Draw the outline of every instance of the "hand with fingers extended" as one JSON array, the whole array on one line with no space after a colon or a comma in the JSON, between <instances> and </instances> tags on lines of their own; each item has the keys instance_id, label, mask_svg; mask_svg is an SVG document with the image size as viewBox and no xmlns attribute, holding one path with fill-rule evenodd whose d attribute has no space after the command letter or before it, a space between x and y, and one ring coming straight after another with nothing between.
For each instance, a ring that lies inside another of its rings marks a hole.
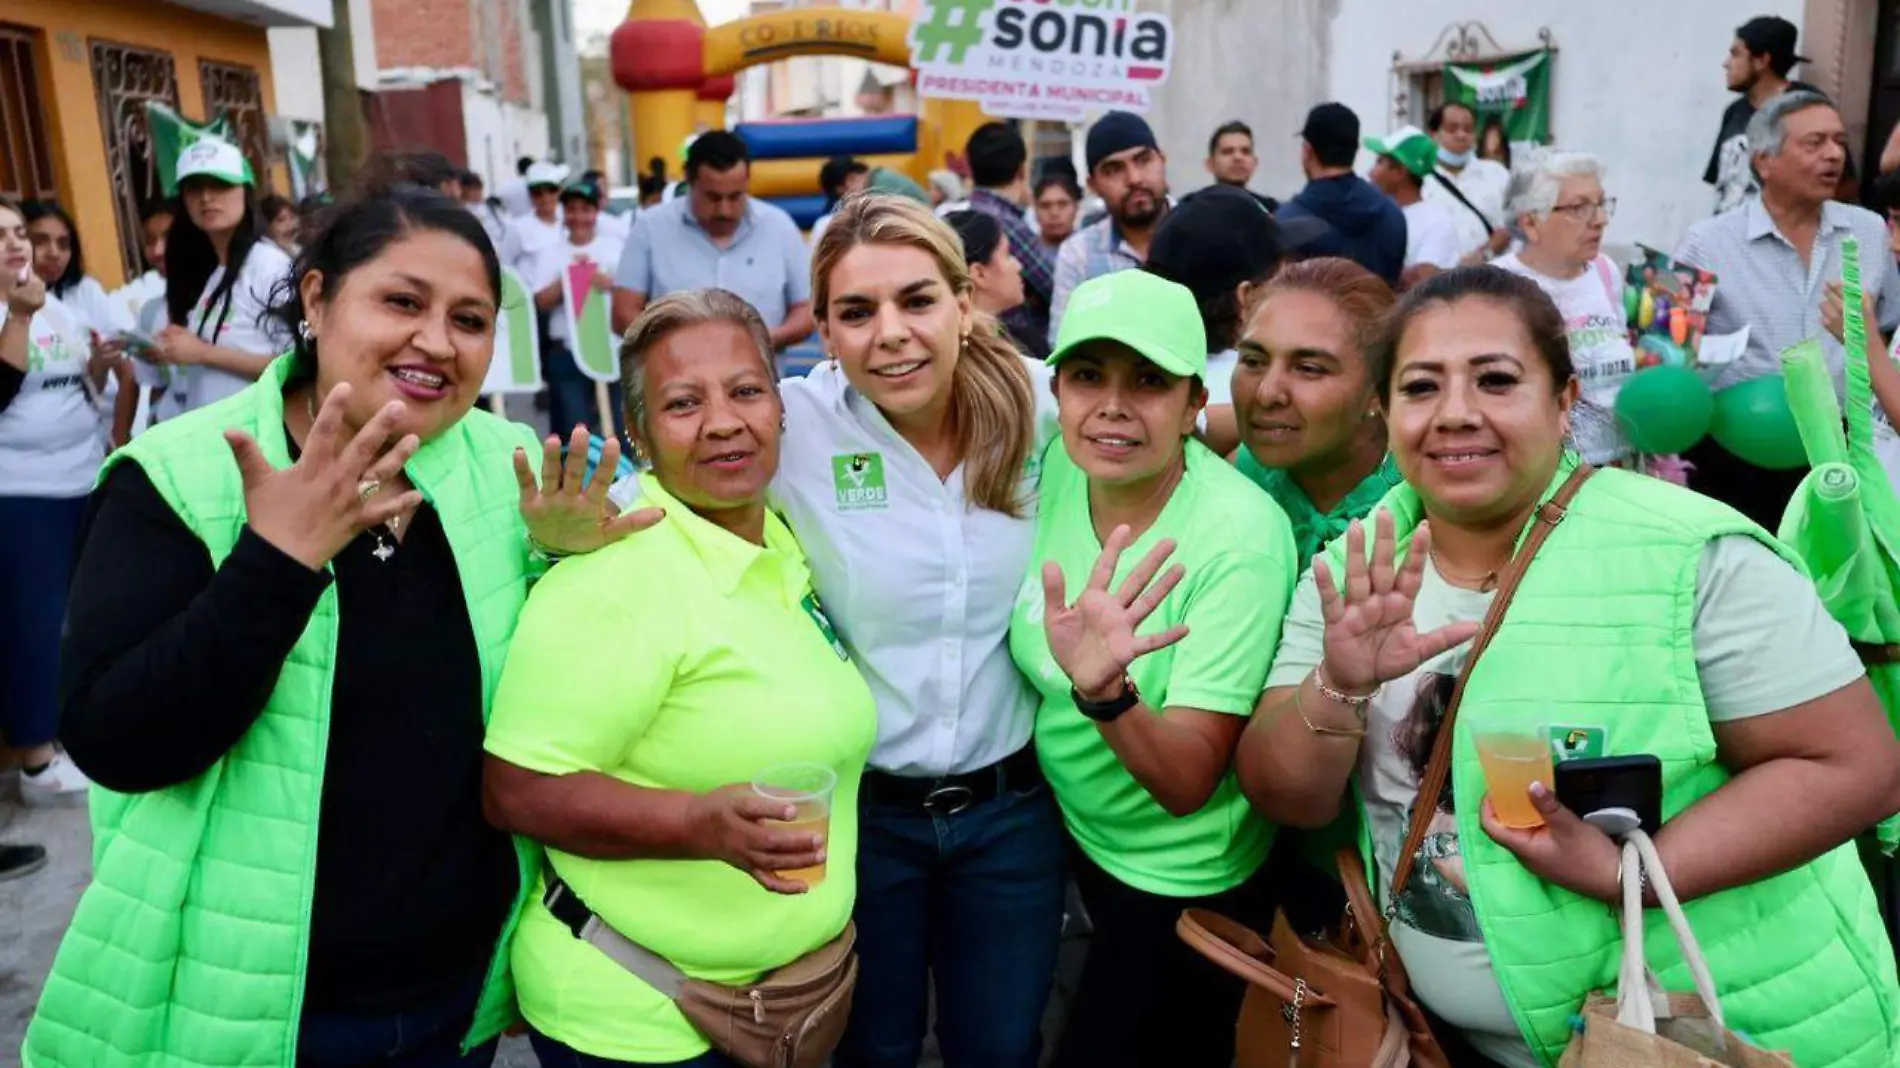
<instances>
[{"instance_id":1,"label":"hand with fingers extended","mask_svg":"<svg viewBox=\"0 0 1900 1068\"><path fill-rule=\"evenodd\" d=\"M1314 560L1314 573L1325 623L1322 668L1327 684L1352 696L1369 695L1385 683L1410 675L1426 662L1475 636L1481 627L1477 622L1453 623L1422 635L1414 628L1413 613L1431 543L1429 524L1421 522L1413 535L1410 549L1402 565L1395 565L1396 542L1392 513L1381 508L1376 514L1373 550L1368 562L1363 522L1354 520L1346 534L1346 573L1343 593L1335 583L1333 572L1323 555Z\"/></svg>"},{"instance_id":2,"label":"hand with fingers extended","mask_svg":"<svg viewBox=\"0 0 1900 1068\"><path fill-rule=\"evenodd\" d=\"M526 450L516 449L514 463L521 494L520 507L531 537L539 545L558 554L575 555L596 551L627 535L651 527L665 516L660 508L643 508L624 514L607 498L621 458L620 442L610 438L590 479L586 473L589 439L586 427L576 426L569 441L568 455L563 465L558 436L550 435L543 443L541 480L537 485Z\"/></svg>"},{"instance_id":3,"label":"hand with fingers extended","mask_svg":"<svg viewBox=\"0 0 1900 1068\"><path fill-rule=\"evenodd\" d=\"M254 439L240 430L224 432L241 474L249 527L266 541L313 570L320 569L362 532L422 503L420 492L395 493L381 488L394 482L421 444L413 433L391 441L406 408L400 400L388 403L353 436L348 436L343 416L352 388L341 383L325 398L295 464L282 470L273 468Z\"/></svg>"},{"instance_id":4,"label":"hand with fingers extended","mask_svg":"<svg viewBox=\"0 0 1900 1068\"><path fill-rule=\"evenodd\" d=\"M1057 562L1045 562L1042 574L1045 598L1043 626L1051 654L1082 698L1108 700L1120 695L1129 666L1141 656L1174 644L1186 636L1189 628L1182 624L1155 634L1137 635L1136 631L1181 581L1185 570L1177 564L1160 573L1176 546L1170 538L1157 543L1114 592L1109 589L1122 555L1134 539L1128 526L1118 526L1111 534L1075 603L1067 603L1064 576Z\"/></svg>"},{"instance_id":5,"label":"hand with fingers extended","mask_svg":"<svg viewBox=\"0 0 1900 1068\"><path fill-rule=\"evenodd\" d=\"M688 809L688 821L697 856L720 860L750 875L770 892L789 895L806 893L810 888L805 882L783 878L776 873L815 867L826 860L825 836L775 825L796 818L795 805L762 797L748 784L735 784L693 797Z\"/></svg>"}]
</instances>

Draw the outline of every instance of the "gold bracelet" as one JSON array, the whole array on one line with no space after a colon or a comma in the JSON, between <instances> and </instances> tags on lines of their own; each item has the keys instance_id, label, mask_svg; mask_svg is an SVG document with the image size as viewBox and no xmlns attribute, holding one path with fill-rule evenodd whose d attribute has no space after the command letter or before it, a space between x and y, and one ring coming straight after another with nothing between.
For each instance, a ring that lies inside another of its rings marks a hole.
<instances>
[{"instance_id":1,"label":"gold bracelet","mask_svg":"<svg viewBox=\"0 0 1900 1068\"><path fill-rule=\"evenodd\" d=\"M1294 701L1294 709L1309 731L1317 735L1328 737L1340 737L1360 739L1364 738L1367 732L1365 728L1351 729L1341 729L1324 727L1314 724L1304 711L1301 696L1305 681L1295 688Z\"/></svg>"}]
</instances>

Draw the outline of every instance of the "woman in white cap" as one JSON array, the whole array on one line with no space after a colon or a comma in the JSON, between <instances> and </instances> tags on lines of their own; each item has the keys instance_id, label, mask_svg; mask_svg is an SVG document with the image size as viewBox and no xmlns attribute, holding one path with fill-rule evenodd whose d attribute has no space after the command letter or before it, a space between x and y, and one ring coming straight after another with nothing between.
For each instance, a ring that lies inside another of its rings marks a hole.
<instances>
[{"instance_id":1,"label":"woman in white cap","mask_svg":"<svg viewBox=\"0 0 1900 1068\"><path fill-rule=\"evenodd\" d=\"M530 212L510 218L499 250L503 265L525 275L531 272L538 257L544 250L564 243L566 237L562 212L561 193L568 174L568 167L539 160L529 166L524 177L531 208Z\"/></svg>"},{"instance_id":2,"label":"woman in white cap","mask_svg":"<svg viewBox=\"0 0 1900 1068\"><path fill-rule=\"evenodd\" d=\"M264 239L253 199L255 181L250 166L236 145L206 136L182 152L177 169L179 197L184 209L176 214L166 243L168 323L147 357L183 369L183 405L188 409L201 408L233 395L258 379L276 356L290 347L290 335L266 314L274 289L288 277L292 262L281 249Z\"/></svg>"}]
</instances>

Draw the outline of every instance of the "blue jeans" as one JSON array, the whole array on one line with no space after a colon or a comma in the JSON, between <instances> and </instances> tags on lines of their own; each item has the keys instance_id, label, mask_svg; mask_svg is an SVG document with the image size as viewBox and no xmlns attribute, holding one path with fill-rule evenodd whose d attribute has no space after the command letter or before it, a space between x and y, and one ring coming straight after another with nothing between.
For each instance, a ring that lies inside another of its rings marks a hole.
<instances>
[{"instance_id":1,"label":"blue jeans","mask_svg":"<svg viewBox=\"0 0 1900 1068\"><path fill-rule=\"evenodd\" d=\"M651 1062L633 1062L617 1061L580 1052L531 1028L530 1044L542 1068L737 1068L736 1063L714 1050L683 1062L668 1062L663 1065Z\"/></svg>"},{"instance_id":2,"label":"blue jeans","mask_svg":"<svg viewBox=\"0 0 1900 1068\"><path fill-rule=\"evenodd\" d=\"M1033 1068L1040 1051L1040 1027L1053 983L1064 910L1064 832L1060 814L1046 785L1011 793L951 816L938 818L920 808L861 806L856 920L861 972L847 1033L834 1059L835 1068L915 1068L921 1056L933 979L937 1010L936 1032L946 1068Z\"/></svg>"},{"instance_id":3,"label":"blue jeans","mask_svg":"<svg viewBox=\"0 0 1900 1068\"><path fill-rule=\"evenodd\" d=\"M7 745L29 749L55 741L59 717L59 646L69 584L77 551L77 538L87 501L84 495L72 498L0 497L0 734Z\"/></svg>"},{"instance_id":4,"label":"blue jeans","mask_svg":"<svg viewBox=\"0 0 1900 1068\"><path fill-rule=\"evenodd\" d=\"M366 1015L305 1012L300 1022L296 1065L302 1068L489 1068L495 1057L499 1040L491 1040L463 1054L460 1046L470 1027L480 990L479 986L399 1013Z\"/></svg>"}]
</instances>

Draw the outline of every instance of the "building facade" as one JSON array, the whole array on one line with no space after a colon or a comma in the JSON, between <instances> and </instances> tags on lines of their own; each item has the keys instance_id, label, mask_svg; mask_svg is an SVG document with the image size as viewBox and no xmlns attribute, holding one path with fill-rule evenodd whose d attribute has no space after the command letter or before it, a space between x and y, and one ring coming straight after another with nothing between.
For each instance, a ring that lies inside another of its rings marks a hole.
<instances>
[{"instance_id":1,"label":"building facade","mask_svg":"<svg viewBox=\"0 0 1900 1068\"><path fill-rule=\"evenodd\" d=\"M525 156L580 163L588 159L579 65L574 38L571 0L366 0L374 77L365 80L361 58L357 76L373 88L368 105L372 142L379 148L430 147L484 176L491 190L515 175L515 159ZM365 23L356 25L360 57Z\"/></svg>"},{"instance_id":2,"label":"building facade","mask_svg":"<svg viewBox=\"0 0 1900 1068\"><path fill-rule=\"evenodd\" d=\"M255 172L280 186L284 176L269 137L275 90L268 32L273 27L326 27L331 19L329 0L9 0L0 7L0 193L21 198L56 198L74 215L91 272L110 288L143 271L138 244L139 218L162 199L143 114L146 102L164 103L193 120L206 121L220 112L231 116Z\"/></svg>"},{"instance_id":3,"label":"building facade","mask_svg":"<svg viewBox=\"0 0 1900 1068\"><path fill-rule=\"evenodd\" d=\"M1422 120L1443 94L1436 71L1449 59L1478 60L1550 47L1550 132L1556 146L1594 152L1607 163L1609 195L1623 194L1607 240L1624 248L1640 243L1666 248L1714 206L1714 192L1702 181L1724 109L1732 100L1721 69L1736 26L1756 15L1781 15L1801 28L1800 51L1813 60L1793 75L1822 87L1840 103L1857 158L1873 159L1900 114L1900 3L1889 0L1682 0L1660 6L1645 0L1604 0L1589 5L1560 0L1280 0L1266 19L1257 0L1144 0L1143 6L1166 7L1177 30L1170 82L1157 92L1151 120L1169 158L1170 183L1177 194L1208 184L1203 162L1212 129L1230 118L1252 125L1261 166L1253 184L1258 191L1284 197L1302 186L1296 134L1310 105L1330 100L1348 104L1370 134Z\"/></svg>"}]
</instances>

